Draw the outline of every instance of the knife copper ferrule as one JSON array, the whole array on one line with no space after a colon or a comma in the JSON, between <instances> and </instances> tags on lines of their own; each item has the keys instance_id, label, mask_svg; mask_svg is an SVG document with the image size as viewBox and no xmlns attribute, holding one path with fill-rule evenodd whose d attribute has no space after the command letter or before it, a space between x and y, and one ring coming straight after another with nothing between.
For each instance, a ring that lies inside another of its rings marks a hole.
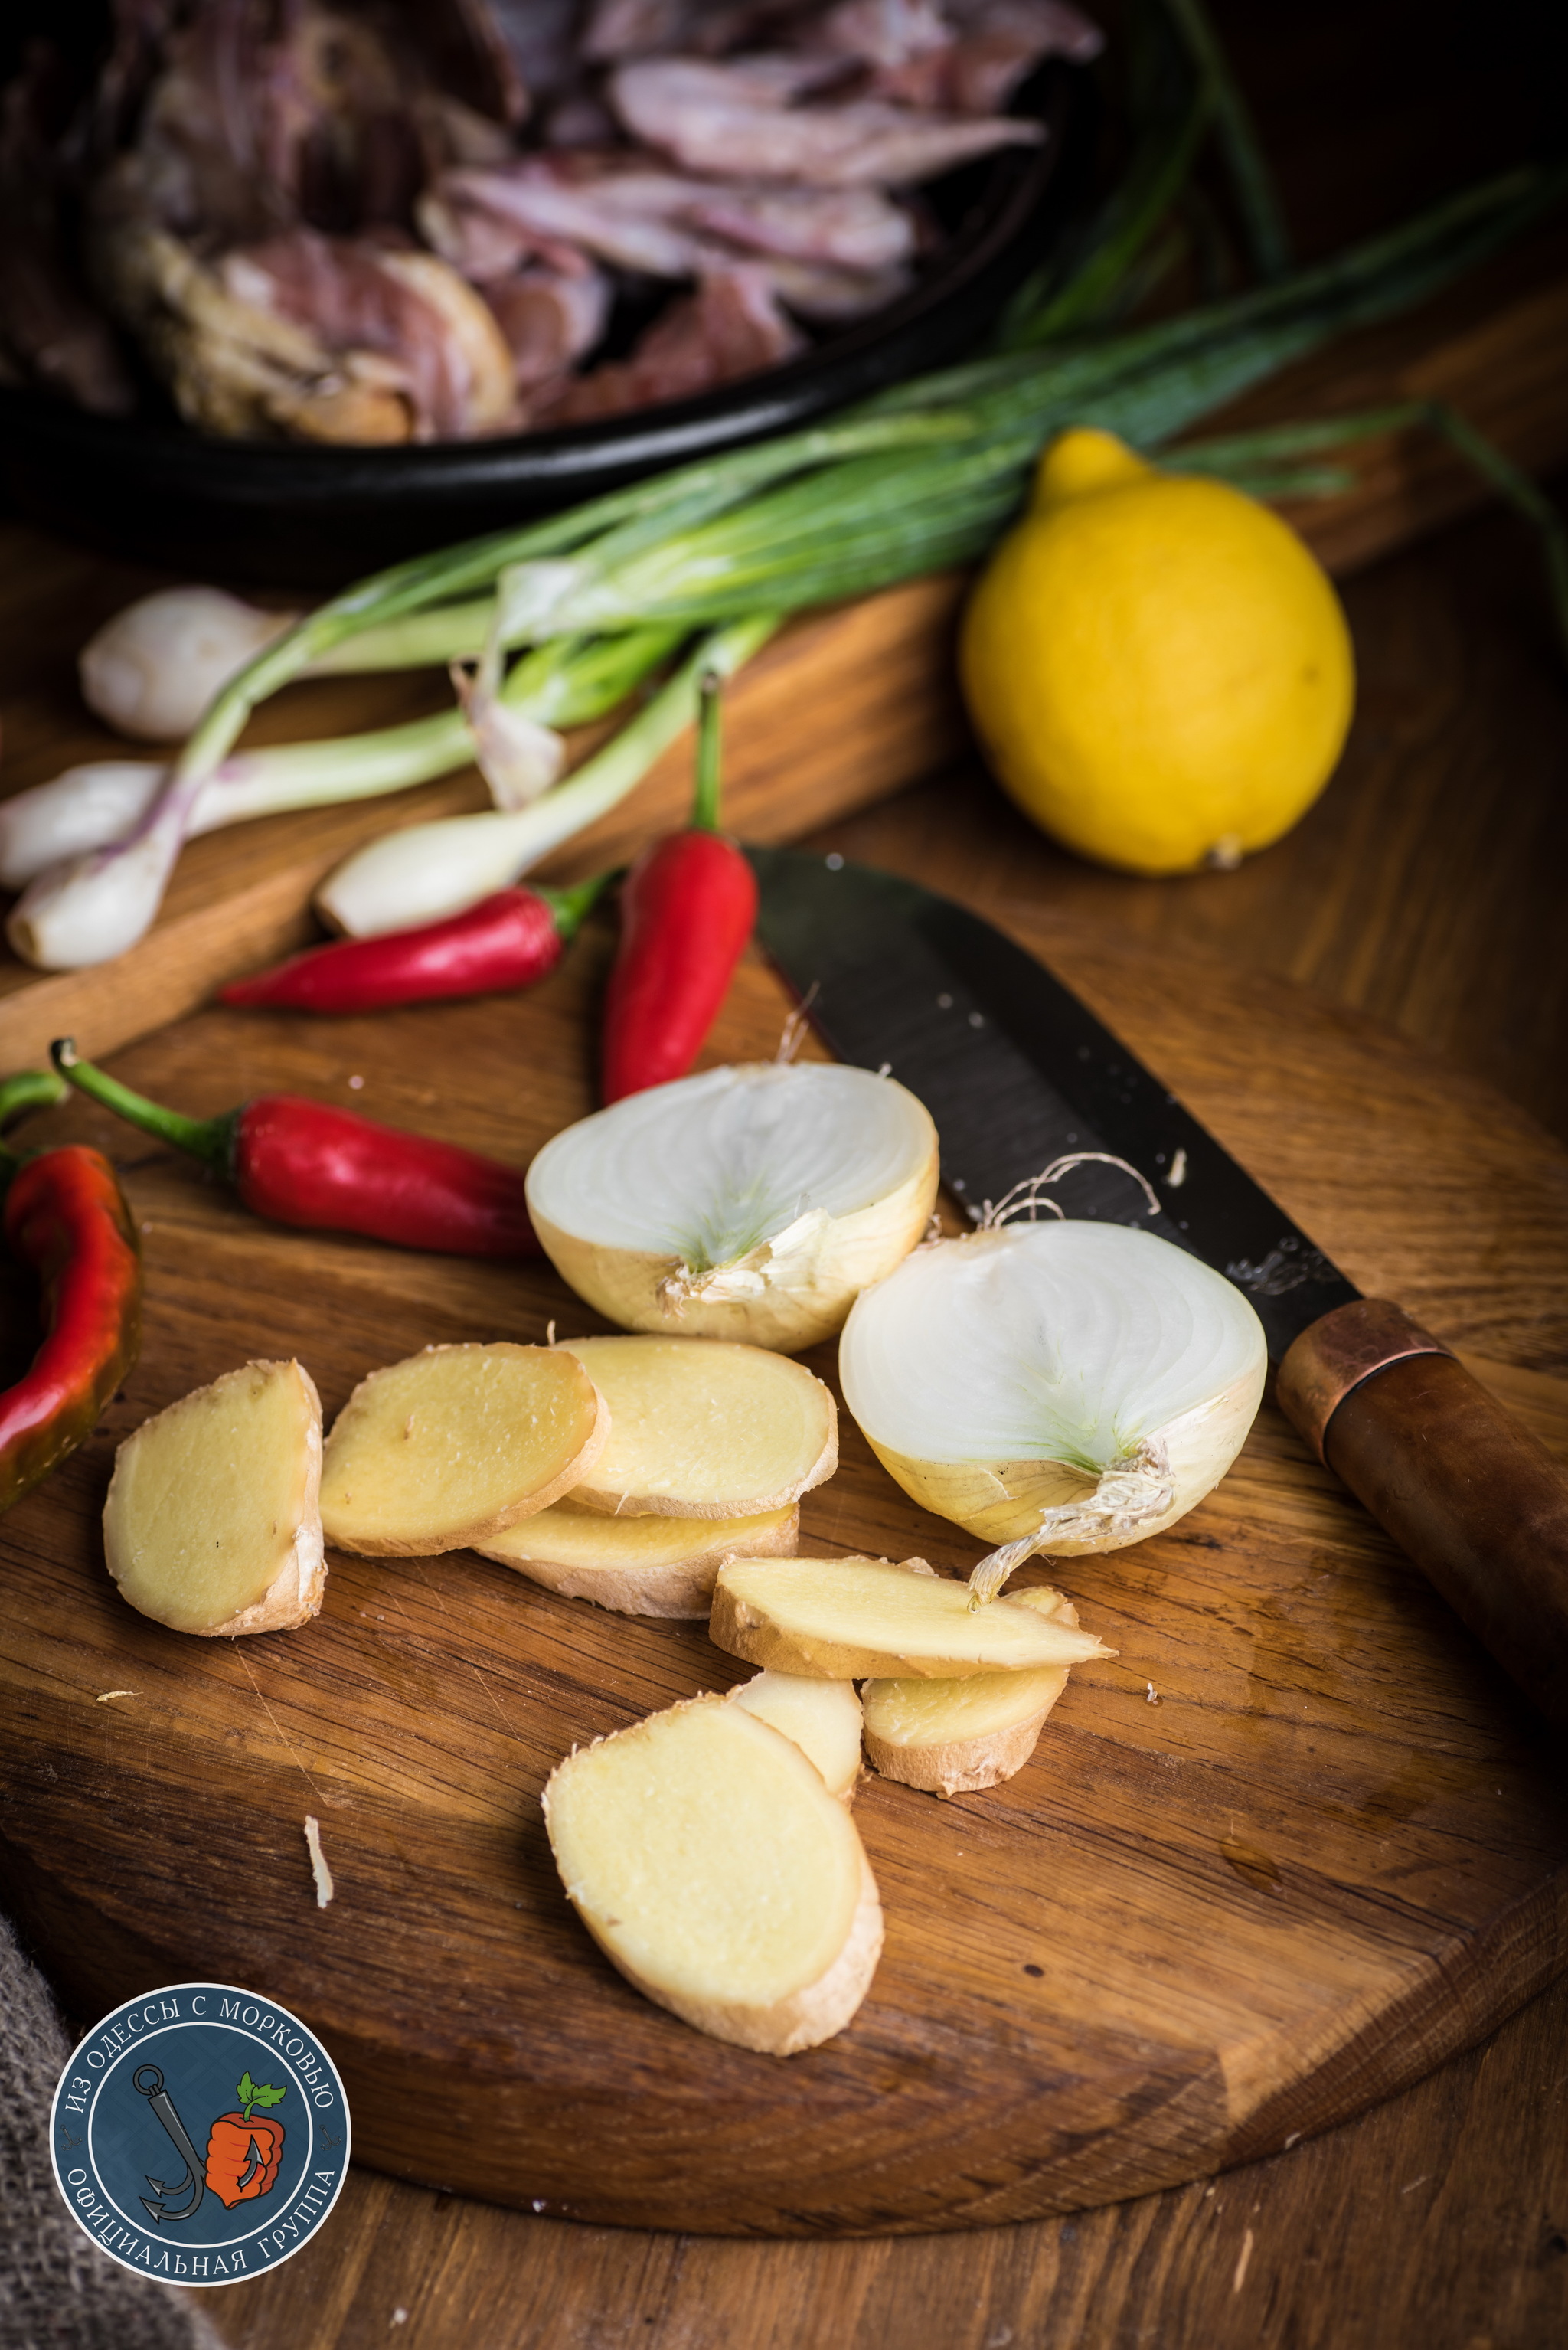
<instances>
[{"instance_id":1,"label":"knife copper ferrule","mask_svg":"<svg viewBox=\"0 0 1568 2350\"><path fill-rule=\"evenodd\" d=\"M1280 1366L1276 1393L1280 1407L1321 1460L1326 1460L1325 1434L1338 1407L1356 1387L1396 1362L1423 1354L1450 1355L1452 1351L1417 1325L1393 1301L1363 1297L1325 1314L1293 1340Z\"/></svg>"}]
</instances>

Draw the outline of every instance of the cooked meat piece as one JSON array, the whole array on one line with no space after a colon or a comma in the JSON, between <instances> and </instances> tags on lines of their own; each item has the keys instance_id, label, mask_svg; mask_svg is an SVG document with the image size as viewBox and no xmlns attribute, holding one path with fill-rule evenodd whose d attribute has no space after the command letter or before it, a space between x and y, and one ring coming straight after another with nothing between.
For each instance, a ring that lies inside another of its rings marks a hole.
<instances>
[{"instance_id":1,"label":"cooked meat piece","mask_svg":"<svg viewBox=\"0 0 1568 2350\"><path fill-rule=\"evenodd\" d=\"M99 263L106 288L140 337L187 420L206 430L244 438L286 432L331 441L388 441L464 437L497 431L514 419L516 402L513 359L495 318L478 295L434 255L299 230L230 252L213 265L131 210L100 223Z\"/></svg>"},{"instance_id":2,"label":"cooked meat piece","mask_svg":"<svg viewBox=\"0 0 1568 2350\"><path fill-rule=\"evenodd\" d=\"M422 441L496 430L511 418L515 395L511 354L490 308L462 279L432 255L388 249L360 240L331 239L303 230L225 255L218 271L227 291L251 307L270 312L312 333L330 352L375 353L394 366L398 389L410 404L411 437Z\"/></svg>"},{"instance_id":3,"label":"cooked meat piece","mask_svg":"<svg viewBox=\"0 0 1568 2350\"><path fill-rule=\"evenodd\" d=\"M113 39L95 87L43 122L24 76L0 104L0 377L54 383L85 406L128 407L132 383L111 328L84 299L88 281L134 336L188 420L215 432L372 441L454 438L674 399L775 363L800 345L792 317L838 323L882 307L905 289L930 227L919 203L894 193L995 149L1038 142L1043 128L1001 112L1021 78L1045 55L1092 57L1101 36L1067 0L108 0ZM616 272L696 286L649 325L630 357L572 378L606 330Z\"/></svg>"},{"instance_id":4,"label":"cooked meat piece","mask_svg":"<svg viewBox=\"0 0 1568 2350\"><path fill-rule=\"evenodd\" d=\"M871 271L855 271L777 256L763 265L779 299L797 316L815 322L837 323L866 316L886 306L911 286L911 272L901 265Z\"/></svg>"},{"instance_id":5,"label":"cooked meat piece","mask_svg":"<svg viewBox=\"0 0 1568 2350\"><path fill-rule=\"evenodd\" d=\"M1104 45L1097 28L1064 0L841 0L824 16L805 21L797 36L806 47L827 49L870 69L867 95L917 108L982 116L1001 112L1026 75L1050 55L1062 55L1080 64L1093 59Z\"/></svg>"},{"instance_id":6,"label":"cooked meat piece","mask_svg":"<svg viewBox=\"0 0 1568 2350\"><path fill-rule=\"evenodd\" d=\"M808 261L820 261L855 271L882 270L907 259L915 249L916 231L911 215L880 190L868 187L799 188L675 182L685 189L680 216L749 250Z\"/></svg>"},{"instance_id":7,"label":"cooked meat piece","mask_svg":"<svg viewBox=\"0 0 1568 2350\"><path fill-rule=\"evenodd\" d=\"M633 57L691 52L718 57L793 30L797 20L812 21L820 14L821 0L731 0L731 5L715 5L715 0L592 0L582 38L583 55L596 63L608 63Z\"/></svg>"},{"instance_id":8,"label":"cooked meat piece","mask_svg":"<svg viewBox=\"0 0 1568 2350\"><path fill-rule=\"evenodd\" d=\"M668 172L654 157L580 153L527 160L497 172L445 173L420 209L421 226L431 244L465 275L481 284L514 267L532 240L570 240L616 265L662 276L695 276L716 237L735 248L861 273L888 270L907 260L916 248L916 227L908 210L873 188L807 188L705 181Z\"/></svg>"},{"instance_id":9,"label":"cooked meat piece","mask_svg":"<svg viewBox=\"0 0 1568 2350\"><path fill-rule=\"evenodd\" d=\"M604 274L584 261L572 274L535 265L480 288L512 352L518 392L533 393L561 378L598 342L605 329L612 299L610 283Z\"/></svg>"},{"instance_id":10,"label":"cooked meat piece","mask_svg":"<svg viewBox=\"0 0 1568 2350\"><path fill-rule=\"evenodd\" d=\"M416 216L420 233L431 249L471 283L483 285L507 277L539 255L540 243L514 218L484 201L483 187L490 175L475 173L476 187L472 192L462 182L462 173L445 173L417 203ZM560 245L555 250L557 260L576 255L575 246Z\"/></svg>"},{"instance_id":11,"label":"cooked meat piece","mask_svg":"<svg viewBox=\"0 0 1568 2350\"><path fill-rule=\"evenodd\" d=\"M963 113L986 114L1003 108L1025 77L1049 56L1059 56L1079 65L1093 61L1105 47L1102 33L1090 20L1064 0L944 0L958 34L951 62L950 91L945 101Z\"/></svg>"},{"instance_id":12,"label":"cooked meat piece","mask_svg":"<svg viewBox=\"0 0 1568 2350\"><path fill-rule=\"evenodd\" d=\"M680 399L774 366L804 347L802 338L780 310L765 273L744 265L706 275L695 295L673 302L648 330L628 360L606 364L572 382L556 400L534 411L534 421L551 424L583 421Z\"/></svg>"},{"instance_id":13,"label":"cooked meat piece","mask_svg":"<svg viewBox=\"0 0 1568 2350\"><path fill-rule=\"evenodd\" d=\"M581 42L582 55L597 63L635 56L669 53L683 46L701 13L700 0L595 0L588 11Z\"/></svg>"},{"instance_id":14,"label":"cooked meat piece","mask_svg":"<svg viewBox=\"0 0 1568 2350\"><path fill-rule=\"evenodd\" d=\"M952 120L870 99L833 106L791 108L787 99L804 84L788 70L803 64L799 59L754 58L723 65L686 58L654 58L621 66L611 78L612 100L622 121L644 143L667 151L686 169L719 176L777 178L814 185L907 184L934 176L958 163L1008 145L1038 143L1044 134L1040 125L1004 118Z\"/></svg>"},{"instance_id":15,"label":"cooked meat piece","mask_svg":"<svg viewBox=\"0 0 1568 2350\"><path fill-rule=\"evenodd\" d=\"M807 43L881 69L898 68L924 55L950 48L954 35L940 0L839 0L839 4L807 24L802 35Z\"/></svg>"},{"instance_id":16,"label":"cooked meat piece","mask_svg":"<svg viewBox=\"0 0 1568 2350\"><path fill-rule=\"evenodd\" d=\"M548 258L576 245L617 266L659 277L694 277L701 252L695 238L639 200L629 177L578 180L554 168L555 159L531 158L503 172L460 172L445 174L420 211L421 226L437 249L482 282L500 270L470 267L472 257L500 251L508 230L512 234L514 261L531 256Z\"/></svg>"},{"instance_id":17,"label":"cooked meat piece","mask_svg":"<svg viewBox=\"0 0 1568 2350\"><path fill-rule=\"evenodd\" d=\"M134 405L133 387L109 323L90 303L67 257L58 218L62 170L58 158L58 123L54 121L57 58L44 44L34 44L21 73L0 98L0 361L6 363L7 380L50 390L98 413L124 414Z\"/></svg>"}]
</instances>

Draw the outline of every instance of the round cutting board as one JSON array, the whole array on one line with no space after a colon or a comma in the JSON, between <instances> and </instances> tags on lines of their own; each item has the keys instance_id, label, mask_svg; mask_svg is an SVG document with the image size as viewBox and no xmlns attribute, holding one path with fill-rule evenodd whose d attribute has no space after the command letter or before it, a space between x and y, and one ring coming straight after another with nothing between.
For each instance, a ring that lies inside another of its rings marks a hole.
<instances>
[{"instance_id":1,"label":"round cutting board","mask_svg":"<svg viewBox=\"0 0 1568 2350\"><path fill-rule=\"evenodd\" d=\"M1050 1571L1117 1658L1075 1671L1031 1763L1002 1788L947 1803L867 1776L855 1809L887 1912L887 1948L867 2002L840 2038L784 2062L712 2043L639 1998L601 1958L565 1902L545 1837L538 1791L569 1748L677 1699L745 1677L696 1627L622 1618L553 1595L469 1554L402 1561L333 1557L322 1616L299 1632L228 1643L178 1637L132 1614L104 1575L97 1524L114 1442L151 1411L246 1357L300 1357L333 1414L363 1372L435 1340L574 1335L599 1326L545 1268L474 1265L260 1227L192 1169L77 1105L27 1130L111 1141L144 1231L150 1295L145 1356L96 1440L5 1520L0 1758L5 1896L84 2022L138 1990L198 1977L246 1985L306 2017L347 2075L358 2158L415 2180L584 2220L711 2232L856 2233L981 2226L1132 2195L1278 2147L1395 2090L1487 2031L1568 1960L1568 1798L1542 1734L1419 1577L1266 1405L1238 1466L1208 1502L1161 1539ZM1121 953L1060 928L1021 932L1174 1087L1362 1286L1393 1295L1464 1350L1551 1441L1568 1435L1568 1198L1563 1157L1518 1111L1380 1031L1255 977ZM119 1057L123 1076L198 1114L268 1087L306 1090L521 1159L589 1103L587 1043L603 942L590 937L533 996L331 1024L204 1013ZM804 1510L803 1549L909 1555L963 1571L978 1546L899 1494L846 1420L843 1467ZM743 970L710 1057L772 1056L786 1004L770 974ZM318 1908L304 1837L317 1817L337 1894Z\"/></svg>"}]
</instances>

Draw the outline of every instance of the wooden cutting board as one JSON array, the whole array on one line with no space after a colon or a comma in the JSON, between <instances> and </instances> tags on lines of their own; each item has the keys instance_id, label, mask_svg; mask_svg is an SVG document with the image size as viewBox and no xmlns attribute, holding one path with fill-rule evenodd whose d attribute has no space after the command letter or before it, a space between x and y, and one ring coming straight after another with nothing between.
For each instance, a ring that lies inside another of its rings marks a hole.
<instances>
[{"instance_id":1,"label":"wooden cutting board","mask_svg":"<svg viewBox=\"0 0 1568 2350\"><path fill-rule=\"evenodd\" d=\"M1032 1763L1005 1787L946 1803L867 1777L856 1808L888 1919L886 1952L867 2004L837 2041L784 2063L711 2043L638 1997L598 1955L564 1901L542 1830L538 1789L567 1748L675 1699L744 1677L697 1627L623 1619L551 1595L472 1555L394 1562L334 1557L322 1617L301 1631L228 1645L174 1636L123 1607L103 1572L97 1524L113 1442L149 1412L247 1357L299 1354L334 1412L362 1372L430 1342L600 1327L545 1268L473 1265L262 1228L197 1173L78 1105L27 1131L113 1140L143 1230L151 1284L146 1355L97 1439L0 1526L8 1600L0 1638L0 1889L84 2022L133 1991L199 1975L244 1984L298 2011L326 2037L349 2084L358 2158L409 2178L563 2216L711 2232L856 2233L976 2227L1127 2196L1278 2148L1394 2091L1482 2034L1568 1962L1568 1802L1554 1753L1429 1590L1267 1406L1232 1475L1168 1536L1054 1573L1117 1659L1076 1671ZM1568 1165L1521 1113L1381 1031L1257 976L1141 956L1060 924L1022 932L1151 1062L1362 1285L1393 1295L1465 1350L1545 1437L1568 1451L1568 1388L1537 1368L1568 1353ZM606 943L596 932L534 996L327 1024L205 1013L119 1056L120 1074L198 1113L271 1085L304 1088L409 1125L431 1123L517 1160L588 1104L588 1012ZM917 1553L961 1571L977 1546L901 1496L846 1422L843 1468L803 1513L811 1549ZM772 1053L785 1002L756 965L742 972L711 1057ZM317 1816L337 1894L317 1908L302 1828Z\"/></svg>"}]
</instances>

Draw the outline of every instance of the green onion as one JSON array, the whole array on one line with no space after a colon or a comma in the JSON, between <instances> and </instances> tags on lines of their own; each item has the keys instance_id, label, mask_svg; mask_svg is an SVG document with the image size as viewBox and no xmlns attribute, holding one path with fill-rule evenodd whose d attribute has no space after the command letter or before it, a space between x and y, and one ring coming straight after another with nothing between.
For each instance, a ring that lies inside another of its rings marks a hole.
<instances>
[{"instance_id":1,"label":"green onion","mask_svg":"<svg viewBox=\"0 0 1568 2350\"><path fill-rule=\"evenodd\" d=\"M1233 188L1254 266L1266 282L1277 281L1285 276L1291 265L1289 240L1272 176L1264 159L1251 112L1235 80L1202 0L1164 0L1199 68L1213 109L1216 130Z\"/></svg>"}]
</instances>

